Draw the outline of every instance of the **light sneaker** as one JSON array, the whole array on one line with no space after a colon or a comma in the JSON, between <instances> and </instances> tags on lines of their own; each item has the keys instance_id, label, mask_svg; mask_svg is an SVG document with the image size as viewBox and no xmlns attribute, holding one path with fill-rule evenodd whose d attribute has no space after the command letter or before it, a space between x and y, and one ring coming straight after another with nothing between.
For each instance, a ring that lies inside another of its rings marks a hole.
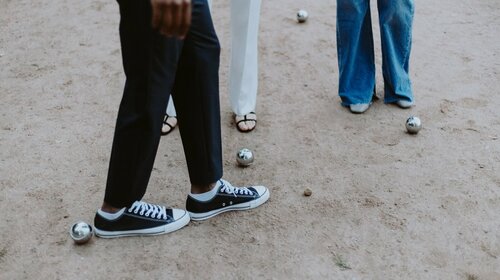
<instances>
[{"instance_id":1,"label":"light sneaker","mask_svg":"<svg viewBox=\"0 0 500 280\"><path fill-rule=\"evenodd\" d=\"M364 113L370 107L370 103L360 103L358 104L353 104L349 105L349 108L351 112L357 114Z\"/></svg>"},{"instance_id":2,"label":"light sneaker","mask_svg":"<svg viewBox=\"0 0 500 280\"><path fill-rule=\"evenodd\" d=\"M412 101L398 100L397 102L396 100L396 105L400 107L400 108L407 109L413 106L414 103Z\"/></svg>"},{"instance_id":3,"label":"light sneaker","mask_svg":"<svg viewBox=\"0 0 500 280\"><path fill-rule=\"evenodd\" d=\"M95 232L97 236L104 238L112 238L129 236L148 235L155 235L168 233L180 229L189 223L190 219L189 215L186 210L167 208L164 206L156 205L136 200L130 208L125 208L114 214L105 213L99 209L96 214L94 221Z\"/></svg>"},{"instance_id":4,"label":"light sneaker","mask_svg":"<svg viewBox=\"0 0 500 280\"><path fill-rule=\"evenodd\" d=\"M247 210L255 208L266 202L270 196L270 192L265 186L238 187L234 187L228 182L222 179L217 182L215 187L217 190L213 197L205 201L198 200L191 195L188 195L186 203L186 208L190 215L192 220L204 220L215 216L224 212L238 210Z\"/></svg>"}]
</instances>

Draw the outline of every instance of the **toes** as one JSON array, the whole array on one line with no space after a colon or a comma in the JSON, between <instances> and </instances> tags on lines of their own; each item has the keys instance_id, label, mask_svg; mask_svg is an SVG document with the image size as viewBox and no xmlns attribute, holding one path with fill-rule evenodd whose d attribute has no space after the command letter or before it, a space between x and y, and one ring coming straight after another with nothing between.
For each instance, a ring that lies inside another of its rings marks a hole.
<instances>
[{"instance_id":1,"label":"toes","mask_svg":"<svg viewBox=\"0 0 500 280\"><path fill-rule=\"evenodd\" d=\"M240 129L240 130L244 131L248 131L249 129L248 124L247 126L247 122L240 122L238 125L238 126Z\"/></svg>"},{"instance_id":2,"label":"toes","mask_svg":"<svg viewBox=\"0 0 500 280\"><path fill-rule=\"evenodd\" d=\"M163 134L164 133L169 133L171 129L168 125L163 125L161 130Z\"/></svg>"},{"instance_id":3,"label":"toes","mask_svg":"<svg viewBox=\"0 0 500 280\"><path fill-rule=\"evenodd\" d=\"M177 123L177 119L176 117L168 116L168 114L165 118L161 131L163 135L165 135L169 133L176 127Z\"/></svg>"},{"instance_id":4,"label":"toes","mask_svg":"<svg viewBox=\"0 0 500 280\"><path fill-rule=\"evenodd\" d=\"M166 121L170 126L175 127L177 124L177 118L175 117L169 117Z\"/></svg>"},{"instance_id":5,"label":"toes","mask_svg":"<svg viewBox=\"0 0 500 280\"><path fill-rule=\"evenodd\" d=\"M238 124L238 128L242 131L250 131L254 129L255 127L255 122L253 121L244 121L239 123Z\"/></svg>"},{"instance_id":6,"label":"toes","mask_svg":"<svg viewBox=\"0 0 500 280\"><path fill-rule=\"evenodd\" d=\"M169 133L170 131L170 126L166 125L165 125L161 128L161 132L164 133Z\"/></svg>"},{"instance_id":7,"label":"toes","mask_svg":"<svg viewBox=\"0 0 500 280\"><path fill-rule=\"evenodd\" d=\"M238 130L243 131L241 132L246 132L250 131L254 129L256 125L256 117L255 113L248 113L250 114L242 115L237 115L235 116L235 120Z\"/></svg>"},{"instance_id":8,"label":"toes","mask_svg":"<svg viewBox=\"0 0 500 280\"><path fill-rule=\"evenodd\" d=\"M252 130L255 126L255 122L253 121L245 121L247 122L243 122L246 124L247 130Z\"/></svg>"}]
</instances>

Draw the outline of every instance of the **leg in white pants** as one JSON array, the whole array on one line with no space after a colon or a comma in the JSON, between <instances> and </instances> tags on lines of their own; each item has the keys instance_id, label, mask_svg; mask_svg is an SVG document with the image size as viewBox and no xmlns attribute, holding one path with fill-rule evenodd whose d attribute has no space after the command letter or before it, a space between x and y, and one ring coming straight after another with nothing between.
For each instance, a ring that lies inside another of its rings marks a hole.
<instances>
[{"instance_id":1,"label":"leg in white pants","mask_svg":"<svg viewBox=\"0 0 500 280\"><path fill-rule=\"evenodd\" d=\"M229 87L230 89L230 101L233 112L237 115L244 115L255 111L258 86L258 37L259 23L261 0L231 0L231 31L232 35L231 54L230 77ZM167 109L168 116L176 116L176 112L171 97ZM208 0L210 8L213 0Z\"/></svg>"},{"instance_id":2,"label":"leg in white pants","mask_svg":"<svg viewBox=\"0 0 500 280\"><path fill-rule=\"evenodd\" d=\"M230 80L229 84L231 105L233 112L237 115L244 115L255 111L258 86L258 37L259 23L261 0L231 0L231 26L232 36L231 53Z\"/></svg>"},{"instance_id":3,"label":"leg in white pants","mask_svg":"<svg viewBox=\"0 0 500 280\"><path fill-rule=\"evenodd\" d=\"M177 125L177 116L175 108L172 99L173 101L172 96L169 96L169 101L167 106L166 115L164 116L163 123L161 131L161 135L166 135L170 133Z\"/></svg>"},{"instance_id":4,"label":"leg in white pants","mask_svg":"<svg viewBox=\"0 0 500 280\"><path fill-rule=\"evenodd\" d=\"M167 114L167 115L175 117L177 116L175 108L173 102L173 98L170 97L172 96L170 96L166 112Z\"/></svg>"}]
</instances>

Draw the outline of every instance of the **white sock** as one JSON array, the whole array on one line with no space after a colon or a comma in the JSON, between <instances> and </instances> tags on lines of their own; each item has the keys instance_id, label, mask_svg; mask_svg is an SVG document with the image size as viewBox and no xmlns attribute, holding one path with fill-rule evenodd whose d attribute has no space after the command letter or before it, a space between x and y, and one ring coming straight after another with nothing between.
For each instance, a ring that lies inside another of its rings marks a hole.
<instances>
[{"instance_id":1,"label":"white sock","mask_svg":"<svg viewBox=\"0 0 500 280\"><path fill-rule=\"evenodd\" d=\"M211 199L215 196L217 192L220 187L220 181L217 181L216 184L213 189L207 192L198 194L194 194L190 193L190 196L197 200L202 201L207 201Z\"/></svg>"},{"instance_id":2,"label":"white sock","mask_svg":"<svg viewBox=\"0 0 500 280\"><path fill-rule=\"evenodd\" d=\"M122 208L122 209L115 213L111 213L105 212L100 209L97 210L98 214L104 218L109 220L113 220L117 218L122 215L126 208Z\"/></svg>"}]
</instances>

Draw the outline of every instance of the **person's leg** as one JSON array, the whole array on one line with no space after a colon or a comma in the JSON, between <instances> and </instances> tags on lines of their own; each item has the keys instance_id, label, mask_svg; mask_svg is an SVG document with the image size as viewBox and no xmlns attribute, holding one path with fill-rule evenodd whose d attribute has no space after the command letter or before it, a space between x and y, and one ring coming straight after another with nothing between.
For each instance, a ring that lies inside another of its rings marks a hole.
<instances>
[{"instance_id":1,"label":"person's leg","mask_svg":"<svg viewBox=\"0 0 500 280\"><path fill-rule=\"evenodd\" d=\"M177 115L172 96L169 100L162 128L162 135L166 135L170 133L177 125ZM209 10L211 10L212 2L211 0L207 0L208 6L209 6Z\"/></svg>"},{"instance_id":2,"label":"person's leg","mask_svg":"<svg viewBox=\"0 0 500 280\"><path fill-rule=\"evenodd\" d=\"M108 174L105 197L104 202L115 207L128 207L134 202L141 199L145 192L152 169L160 138L160 132L164 113L168 98L168 92L172 90L174 76L180 49L182 45L181 41L166 38L151 28L151 9L149 1L141 0L119 0L121 17L120 26L120 35L124 68L126 79L124 91L117 118Z\"/></svg>"},{"instance_id":3,"label":"person's leg","mask_svg":"<svg viewBox=\"0 0 500 280\"><path fill-rule=\"evenodd\" d=\"M222 177L222 159L221 136L219 94L219 81L218 74L219 68L220 46L215 32L206 0L193 0L193 17L190 29L185 39L179 62L172 96L176 107L180 133L183 145L191 183L195 185L211 185Z\"/></svg>"},{"instance_id":4,"label":"person's leg","mask_svg":"<svg viewBox=\"0 0 500 280\"><path fill-rule=\"evenodd\" d=\"M256 102L258 87L258 37L259 23L261 0L231 0L231 31L232 36L231 53L230 76L229 89L231 106L233 111L236 115L236 122L243 121L238 124L239 130L246 131L252 130L255 126L256 115L254 114L256 106ZM247 115L248 120L246 122L243 117Z\"/></svg>"},{"instance_id":5,"label":"person's leg","mask_svg":"<svg viewBox=\"0 0 500 280\"><path fill-rule=\"evenodd\" d=\"M269 197L269 190L263 186L255 186L247 188L234 187L228 182L221 179L223 170L222 161L218 71L220 51L220 46L211 19L208 6L206 0L193 0L193 19L190 31L186 37L179 63L173 92L173 96L178 115L179 128L186 156L191 184L191 193L187 196L186 207L190 214L192 219L197 220L207 219L225 211L252 209L266 202Z\"/></svg>"},{"instance_id":6,"label":"person's leg","mask_svg":"<svg viewBox=\"0 0 500 280\"><path fill-rule=\"evenodd\" d=\"M339 75L339 95L341 98L343 107L355 104L369 104L372 100L375 83L375 71L373 41L370 8L369 0L337 0L337 44Z\"/></svg>"},{"instance_id":7,"label":"person's leg","mask_svg":"<svg viewBox=\"0 0 500 280\"><path fill-rule=\"evenodd\" d=\"M126 79L124 91L118 114L112 148L105 194L103 205L97 212L94 221L96 235L107 238L126 236L162 234L176 230L186 225L190 219L187 211L147 203L140 201L145 193L152 169L159 142L161 125L169 93L172 89L175 72L182 42L178 40L166 38L151 28L151 8L150 1L142 0L119 0L121 18L120 23L120 35L124 68Z\"/></svg>"},{"instance_id":8,"label":"person's leg","mask_svg":"<svg viewBox=\"0 0 500 280\"><path fill-rule=\"evenodd\" d=\"M163 123L163 125L161 131L161 135L166 135L170 133L176 127L177 123L177 114L174 106L173 99L174 98L169 98L169 100L164 118Z\"/></svg>"},{"instance_id":9,"label":"person's leg","mask_svg":"<svg viewBox=\"0 0 500 280\"><path fill-rule=\"evenodd\" d=\"M173 101L173 98L169 98L169 101L167 107L166 113L171 116L177 116L177 115Z\"/></svg>"},{"instance_id":10,"label":"person's leg","mask_svg":"<svg viewBox=\"0 0 500 280\"><path fill-rule=\"evenodd\" d=\"M384 103L392 103L400 101L405 101L409 104L413 103L413 96L411 83L409 73L409 63L412 40L412 27L414 11L414 0L378 0L379 19L382 45L384 87L385 90Z\"/></svg>"}]
</instances>

